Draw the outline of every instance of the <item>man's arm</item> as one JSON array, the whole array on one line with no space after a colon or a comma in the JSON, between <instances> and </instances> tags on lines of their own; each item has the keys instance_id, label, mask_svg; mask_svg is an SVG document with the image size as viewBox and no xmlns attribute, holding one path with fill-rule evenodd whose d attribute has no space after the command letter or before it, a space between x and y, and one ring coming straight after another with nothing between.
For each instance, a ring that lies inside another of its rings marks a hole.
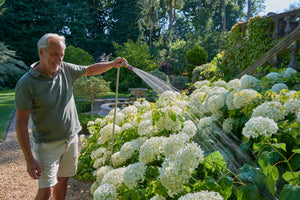
<instances>
[{"instance_id":1,"label":"man's arm","mask_svg":"<svg viewBox=\"0 0 300 200\"><path fill-rule=\"evenodd\" d=\"M112 68L117 68L123 66L124 63L127 63L126 59L121 57L119 57L114 60L115 61L105 62L96 63L92 65L86 67L86 72L85 70L84 76L87 76L100 74L105 72L111 69Z\"/></svg>"},{"instance_id":2,"label":"man's arm","mask_svg":"<svg viewBox=\"0 0 300 200\"><path fill-rule=\"evenodd\" d=\"M18 141L21 148L23 152L23 154L27 164L27 171L30 176L35 179L36 179L40 178L41 172L40 167L38 163L33 156L31 149L28 128L28 123L30 114L30 110L24 110L26 111L21 110L17 110L16 113L16 123L15 125L17 136Z\"/></svg>"}]
</instances>

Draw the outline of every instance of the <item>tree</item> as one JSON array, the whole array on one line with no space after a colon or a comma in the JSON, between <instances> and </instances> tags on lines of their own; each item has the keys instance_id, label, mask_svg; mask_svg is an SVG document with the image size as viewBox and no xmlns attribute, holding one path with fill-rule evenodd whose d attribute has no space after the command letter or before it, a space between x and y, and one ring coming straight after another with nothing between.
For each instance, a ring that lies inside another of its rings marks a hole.
<instances>
[{"instance_id":1,"label":"tree","mask_svg":"<svg viewBox=\"0 0 300 200\"><path fill-rule=\"evenodd\" d=\"M105 94L111 91L109 85L110 83L106 81L100 76L91 76L89 77L84 77L75 81L73 88L74 95L84 98L91 102L91 118L93 117L93 113L94 109L93 110L94 101L96 98L97 97Z\"/></svg>"},{"instance_id":2,"label":"tree","mask_svg":"<svg viewBox=\"0 0 300 200\"><path fill-rule=\"evenodd\" d=\"M115 0L112 6L111 23L109 29L109 34L110 40L119 44L123 44L128 40L137 41L137 40L141 33L138 25L138 21L140 17L140 9L138 5L138 0L134 0L130 1L126 0Z\"/></svg>"},{"instance_id":3,"label":"tree","mask_svg":"<svg viewBox=\"0 0 300 200\"><path fill-rule=\"evenodd\" d=\"M90 65L94 63L94 59L93 58L89 53L78 47L76 49L74 46L70 45L66 48L65 52L64 61L79 65L83 65L85 66Z\"/></svg>"},{"instance_id":4,"label":"tree","mask_svg":"<svg viewBox=\"0 0 300 200\"><path fill-rule=\"evenodd\" d=\"M222 0L222 31L225 31L226 29L226 4L225 0Z\"/></svg>"},{"instance_id":5,"label":"tree","mask_svg":"<svg viewBox=\"0 0 300 200\"><path fill-rule=\"evenodd\" d=\"M207 53L201 46L197 45L194 46L194 47L186 52L187 67L188 77L189 81L191 81L192 77L192 73L195 67L207 63Z\"/></svg>"},{"instance_id":6,"label":"tree","mask_svg":"<svg viewBox=\"0 0 300 200\"><path fill-rule=\"evenodd\" d=\"M249 20L251 16L251 0L248 0L248 5L247 9L248 7L247 16L248 21Z\"/></svg>"},{"instance_id":7,"label":"tree","mask_svg":"<svg viewBox=\"0 0 300 200\"><path fill-rule=\"evenodd\" d=\"M13 88L18 80L29 68L29 67L25 65L25 63L17 59L16 58L15 52L9 49L8 48L5 44L0 42L0 86L2 87L6 87Z\"/></svg>"}]
</instances>

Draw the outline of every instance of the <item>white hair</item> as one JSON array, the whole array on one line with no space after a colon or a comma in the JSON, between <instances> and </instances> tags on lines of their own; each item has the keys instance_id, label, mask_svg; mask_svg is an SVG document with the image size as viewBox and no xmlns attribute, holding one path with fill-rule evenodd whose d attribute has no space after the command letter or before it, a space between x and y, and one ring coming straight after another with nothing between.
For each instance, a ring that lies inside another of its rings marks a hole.
<instances>
[{"instance_id":1,"label":"white hair","mask_svg":"<svg viewBox=\"0 0 300 200\"><path fill-rule=\"evenodd\" d=\"M49 42L48 43L50 37L51 38L57 38L59 40L66 46L65 41L65 37L54 33L48 33L44 35L40 38L40 39L37 44L38 45L38 49L43 48L41 49L46 50L48 48Z\"/></svg>"}]
</instances>

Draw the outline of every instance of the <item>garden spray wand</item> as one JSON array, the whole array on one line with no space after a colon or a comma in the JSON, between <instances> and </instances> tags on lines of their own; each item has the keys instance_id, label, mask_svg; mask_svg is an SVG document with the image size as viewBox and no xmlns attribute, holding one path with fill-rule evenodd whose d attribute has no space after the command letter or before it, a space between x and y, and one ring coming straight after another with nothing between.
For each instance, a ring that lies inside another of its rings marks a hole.
<instances>
[{"instance_id":1,"label":"garden spray wand","mask_svg":"<svg viewBox=\"0 0 300 200\"><path fill-rule=\"evenodd\" d=\"M112 157L114 150L113 151L114 140L115 126L116 114L118 102L118 96L119 80L120 68L117 68L117 72L116 87L115 97L114 114L113 123L112 138L111 151L110 162L110 166L112 166ZM130 65L126 63L125 63L122 65L130 69L131 70L134 68Z\"/></svg>"}]
</instances>

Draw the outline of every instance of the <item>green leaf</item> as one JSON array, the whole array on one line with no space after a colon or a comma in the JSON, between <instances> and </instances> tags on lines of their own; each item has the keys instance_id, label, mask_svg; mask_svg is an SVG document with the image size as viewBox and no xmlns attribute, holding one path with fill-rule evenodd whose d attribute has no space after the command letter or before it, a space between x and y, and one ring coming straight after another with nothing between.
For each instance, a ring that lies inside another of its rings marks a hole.
<instances>
[{"instance_id":1,"label":"green leaf","mask_svg":"<svg viewBox=\"0 0 300 200\"><path fill-rule=\"evenodd\" d=\"M218 181L218 183L221 187L221 191L219 191L224 200L226 200L230 197L232 193L233 183L233 179L231 177L227 176L225 176L221 177Z\"/></svg>"},{"instance_id":2,"label":"green leaf","mask_svg":"<svg viewBox=\"0 0 300 200\"><path fill-rule=\"evenodd\" d=\"M276 147L275 148L284 150L286 153L286 144L284 143L273 144L275 143L271 144L274 146L272 147Z\"/></svg>"},{"instance_id":3,"label":"green leaf","mask_svg":"<svg viewBox=\"0 0 300 200\"><path fill-rule=\"evenodd\" d=\"M292 185L296 185L300 183L300 171L296 172L292 172L289 171L285 172L282 176L282 178L290 184Z\"/></svg>"},{"instance_id":4,"label":"green leaf","mask_svg":"<svg viewBox=\"0 0 300 200\"><path fill-rule=\"evenodd\" d=\"M248 184L245 186L240 186L237 191L236 193L237 199L238 200L257 200L261 199L261 197L258 189L256 185L254 184Z\"/></svg>"},{"instance_id":5,"label":"green leaf","mask_svg":"<svg viewBox=\"0 0 300 200\"><path fill-rule=\"evenodd\" d=\"M176 122L176 114L172 112L169 112L168 115L170 117L172 121Z\"/></svg>"},{"instance_id":6,"label":"green leaf","mask_svg":"<svg viewBox=\"0 0 300 200\"><path fill-rule=\"evenodd\" d=\"M300 186L298 185L284 185L284 186L281 192L280 193L279 200L299 200L300 198Z\"/></svg>"},{"instance_id":7,"label":"green leaf","mask_svg":"<svg viewBox=\"0 0 300 200\"><path fill-rule=\"evenodd\" d=\"M293 149L292 152L300 154L300 149Z\"/></svg>"},{"instance_id":8,"label":"green leaf","mask_svg":"<svg viewBox=\"0 0 300 200\"><path fill-rule=\"evenodd\" d=\"M253 183L261 184L261 185L265 184L264 175L261 169L257 168L254 168L246 164L240 169L240 174L238 176L244 181L245 181Z\"/></svg>"},{"instance_id":9,"label":"green leaf","mask_svg":"<svg viewBox=\"0 0 300 200\"><path fill-rule=\"evenodd\" d=\"M203 161L205 167L213 172L217 169L221 171L224 171L226 168L226 162L225 162L223 157L219 151L212 152L209 156L205 157L204 162Z\"/></svg>"}]
</instances>

